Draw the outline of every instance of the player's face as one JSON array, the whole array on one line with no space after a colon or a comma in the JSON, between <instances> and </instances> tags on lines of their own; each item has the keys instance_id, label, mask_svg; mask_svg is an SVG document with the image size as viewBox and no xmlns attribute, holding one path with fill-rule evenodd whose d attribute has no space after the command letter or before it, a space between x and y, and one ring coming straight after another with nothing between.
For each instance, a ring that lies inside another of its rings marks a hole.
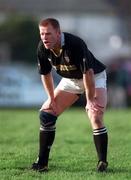
<instances>
[{"instance_id":1,"label":"player's face","mask_svg":"<svg viewBox=\"0 0 131 180\"><path fill-rule=\"evenodd\" d=\"M39 26L40 35L41 39L43 42L46 49L52 49L58 46L59 46L60 40L60 31L59 29L55 29L51 26L53 25L48 24L47 26Z\"/></svg>"}]
</instances>

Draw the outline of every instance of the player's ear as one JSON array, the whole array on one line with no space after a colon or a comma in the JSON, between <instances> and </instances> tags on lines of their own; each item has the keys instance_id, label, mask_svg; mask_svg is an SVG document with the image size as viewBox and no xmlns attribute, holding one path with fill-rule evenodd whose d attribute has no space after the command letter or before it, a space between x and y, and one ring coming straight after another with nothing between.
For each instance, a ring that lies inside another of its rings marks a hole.
<instances>
[{"instance_id":1,"label":"player's ear","mask_svg":"<svg viewBox=\"0 0 131 180\"><path fill-rule=\"evenodd\" d=\"M61 34L61 32L59 28L57 31L57 35L60 36Z\"/></svg>"},{"instance_id":2,"label":"player's ear","mask_svg":"<svg viewBox=\"0 0 131 180\"><path fill-rule=\"evenodd\" d=\"M60 36L61 32L60 28L57 29L57 30L57 31Z\"/></svg>"}]
</instances>

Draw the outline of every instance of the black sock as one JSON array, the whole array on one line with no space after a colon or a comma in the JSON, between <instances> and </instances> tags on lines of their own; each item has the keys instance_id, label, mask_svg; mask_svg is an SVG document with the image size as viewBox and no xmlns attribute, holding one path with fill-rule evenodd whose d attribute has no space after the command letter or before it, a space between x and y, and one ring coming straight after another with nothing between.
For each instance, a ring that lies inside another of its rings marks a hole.
<instances>
[{"instance_id":1,"label":"black sock","mask_svg":"<svg viewBox=\"0 0 131 180\"><path fill-rule=\"evenodd\" d=\"M107 160L107 153L108 139L107 130L104 126L103 128L93 130L94 141L96 148L99 161L103 161L106 162Z\"/></svg>"},{"instance_id":2,"label":"black sock","mask_svg":"<svg viewBox=\"0 0 131 180\"><path fill-rule=\"evenodd\" d=\"M50 150L55 138L55 131L41 131L40 129L39 142L39 146L40 144L39 151L39 163L45 166L48 166L48 162Z\"/></svg>"}]
</instances>

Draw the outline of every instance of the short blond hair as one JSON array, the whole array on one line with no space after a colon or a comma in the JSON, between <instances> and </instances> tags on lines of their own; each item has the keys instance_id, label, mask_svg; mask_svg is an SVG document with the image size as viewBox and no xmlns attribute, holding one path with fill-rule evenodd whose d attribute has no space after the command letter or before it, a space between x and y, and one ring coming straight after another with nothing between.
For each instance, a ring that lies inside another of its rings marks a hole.
<instances>
[{"instance_id":1,"label":"short blond hair","mask_svg":"<svg viewBox=\"0 0 131 180\"><path fill-rule=\"evenodd\" d=\"M50 24L54 27L52 28L59 29L60 29L60 25L58 20L53 18L46 18L48 19L43 19L39 22L39 26L48 26L46 25Z\"/></svg>"}]
</instances>

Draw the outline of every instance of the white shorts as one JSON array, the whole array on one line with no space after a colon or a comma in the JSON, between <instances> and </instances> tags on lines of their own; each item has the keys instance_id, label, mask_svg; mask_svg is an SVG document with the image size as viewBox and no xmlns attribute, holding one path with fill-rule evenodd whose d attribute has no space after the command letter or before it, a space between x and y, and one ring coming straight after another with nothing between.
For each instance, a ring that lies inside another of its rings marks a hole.
<instances>
[{"instance_id":1,"label":"white shorts","mask_svg":"<svg viewBox=\"0 0 131 180\"><path fill-rule=\"evenodd\" d=\"M85 90L84 88L83 79L76 79L62 78L62 79L58 85L57 88L61 89L59 90L64 90L64 91L76 94L83 94ZM106 71L104 70L103 72L96 74L95 75L95 88L105 88L105 90L107 86L106 85L107 76L106 75Z\"/></svg>"}]
</instances>

